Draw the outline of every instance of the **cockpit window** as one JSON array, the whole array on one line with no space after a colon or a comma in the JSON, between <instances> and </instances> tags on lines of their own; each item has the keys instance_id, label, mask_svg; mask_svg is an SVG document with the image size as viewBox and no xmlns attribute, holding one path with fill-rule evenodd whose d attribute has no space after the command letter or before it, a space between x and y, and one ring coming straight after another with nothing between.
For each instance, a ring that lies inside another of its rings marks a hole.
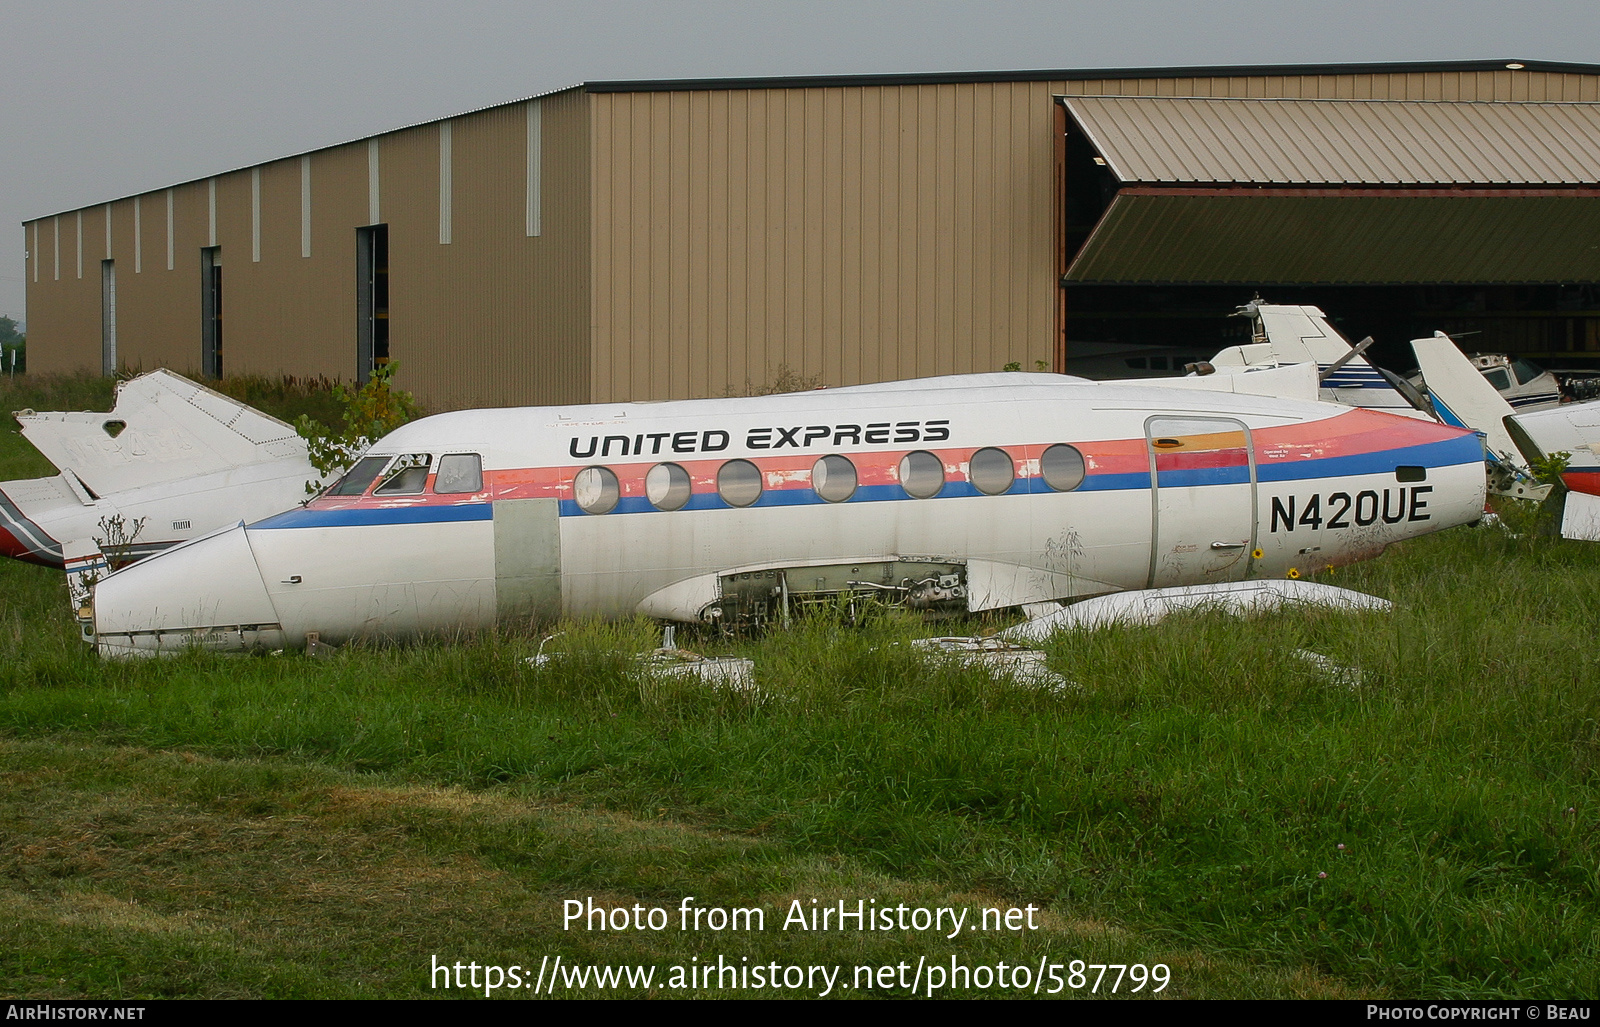
<instances>
[{"instance_id":1,"label":"cockpit window","mask_svg":"<svg viewBox=\"0 0 1600 1027\"><path fill-rule=\"evenodd\" d=\"M1537 365L1525 360L1517 359L1512 362L1512 369L1519 384L1527 384L1544 373L1543 369Z\"/></svg>"},{"instance_id":2,"label":"cockpit window","mask_svg":"<svg viewBox=\"0 0 1600 1027\"><path fill-rule=\"evenodd\" d=\"M361 496L385 465L393 458L389 456L369 456L361 459L336 483L325 493L330 496Z\"/></svg>"},{"instance_id":3,"label":"cockpit window","mask_svg":"<svg viewBox=\"0 0 1600 1027\"><path fill-rule=\"evenodd\" d=\"M456 494L475 493L482 490L482 472L480 454L453 454L441 456L433 490L438 494Z\"/></svg>"},{"instance_id":4,"label":"cockpit window","mask_svg":"<svg viewBox=\"0 0 1600 1027\"><path fill-rule=\"evenodd\" d=\"M374 491L373 495L403 495L420 494L426 485L431 459L429 454L412 454L398 458L384 482Z\"/></svg>"}]
</instances>

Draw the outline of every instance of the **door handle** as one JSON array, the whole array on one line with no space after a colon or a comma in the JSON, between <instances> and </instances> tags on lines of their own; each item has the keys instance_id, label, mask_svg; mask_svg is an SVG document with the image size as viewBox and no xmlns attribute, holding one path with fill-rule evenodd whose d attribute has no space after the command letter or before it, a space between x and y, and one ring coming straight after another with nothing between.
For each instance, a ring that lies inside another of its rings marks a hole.
<instances>
[{"instance_id":1,"label":"door handle","mask_svg":"<svg viewBox=\"0 0 1600 1027\"><path fill-rule=\"evenodd\" d=\"M1214 550L1241 549L1244 548L1249 544L1246 542L1235 542L1213 541L1210 546Z\"/></svg>"}]
</instances>

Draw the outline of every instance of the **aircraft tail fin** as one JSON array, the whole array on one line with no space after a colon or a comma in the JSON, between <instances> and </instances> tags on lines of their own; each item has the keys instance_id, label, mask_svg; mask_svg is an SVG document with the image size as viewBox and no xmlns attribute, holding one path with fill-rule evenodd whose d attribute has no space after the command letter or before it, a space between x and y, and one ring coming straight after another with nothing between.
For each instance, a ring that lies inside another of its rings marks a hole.
<instances>
[{"instance_id":1,"label":"aircraft tail fin","mask_svg":"<svg viewBox=\"0 0 1600 1027\"><path fill-rule=\"evenodd\" d=\"M1253 303L1241 309L1240 314L1254 318L1253 340L1249 345L1225 349L1217 356L1225 363L1263 364L1312 363L1323 369L1343 360L1352 377L1357 370L1369 370L1370 366L1363 357L1348 358L1353 347L1328 321L1323 311L1315 306ZM1327 384L1337 388L1337 382Z\"/></svg>"},{"instance_id":2,"label":"aircraft tail fin","mask_svg":"<svg viewBox=\"0 0 1600 1027\"><path fill-rule=\"evenodd\" d=\"M1370 364L1363 354L1371 337L1354 346L1330 323L1322 310L1314 306L1265 304L1256 300L1239 309L1238 315L1254 319L1251 344L1224 348L1211 361L1216 367L1278 367L1291 364L1313 367L1321 399L1408 416L1432 417L1432 413L1385 371Z\"/></svg>"},{"instance_id":3,"label":"aircraft tail fin","mask_svg":"<svg viewBox=\"0 0 1600 1027\"><path fill-rule=\"evenodd\" d=\"M1448 336L1439 333L1431 338L1413 340L1411 344L1437 412L1446 423L1485 433L1490 451L1502 461L1514 465L1521 464L1516 455L1521 450L1506 428L1504 418L1513 413L1512 408L1472 364Z\"/></svg>"},{"instance_id":4,"label":"aircraft tail fin","mask_svg":"<svg viewBox=\"0 0 1600 1027\"><path fill-rule=\"evenodd\" d=\"M60 470L72 470L84 485L98 495L297 456L305 460L306 445L291 425L162 368L120 384L111 412L16 412L24 437Z\"/></svg>"}]
</instances>

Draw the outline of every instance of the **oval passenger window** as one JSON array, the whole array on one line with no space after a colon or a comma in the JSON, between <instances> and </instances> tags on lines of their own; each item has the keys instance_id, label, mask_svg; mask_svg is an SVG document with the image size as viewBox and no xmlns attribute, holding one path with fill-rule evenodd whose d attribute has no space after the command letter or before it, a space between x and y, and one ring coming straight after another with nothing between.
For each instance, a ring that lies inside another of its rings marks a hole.
<instances>
[{"instance_id":1,"label":"oval passenger window","mask_svg":"<svg viewBox=\"0 0 1600 1027\"><path fill-rule=\"evenodd\" d=\"M814 491L827 502L834 503L848 501L854 494L857 487L857 474L854 465L848 458L838 455L829 455L818 460L812 470L812 483Z\"/></svg>"},{"instance_id":2,"label":"oval passenger window","mask_svg":"<svg viewBox=\"0 0 1600 1027\"><path fill-rule=\"evenodd\" d=\"M1062 492L1075 490L1085 479L1085 463L1080 451L1071 445L1057 444L1048 448L1041 457L1040 464L1041 473L1047 486L1053 490Z\"/></svg>"},{"instance_id":3,"label":"oval passenger window","mask_svg":"<svg viewBox=\"0 0 1600 1027\"><path fill-rule=\"evenodd\" d=\"M760 470L752 463L746 460L733 460L722 465L718 472L717 485L719 494L725 502L734 507L748 507L758 500L762 492L762 478Z\"/></svg>"},{"instance_id":4,"label":"oval passenger window","mask_svg":"<svg viewBox=\"0 0 1600 1027\"><path fill-rule=\"evenodd\" d=\"M590 467L579 471L574 480L574 499L585 513L599 515L608 513L616 507L620 494L618 479L612 471L603 467Z\"/></svg>"},{"instance_id":5,"label":"oval passenger window","mask_svg":"<svg viewBox=\"0 0 1600 1027\"><path fill-rule=\"evenodd\" d=\"M692 496L692 484L688 472L681 466L671 463L661 463L651 468L645 479L646 496L650 503L658 509L666 511L674 511L683 508Z\"/></svg>"},{"instance_id":6,"label":"oval passenger window","mask_svg":"<svg viewBox=\"0 0 1600 1027\"><path fill-rule=\"evenodd\" d=\"M987 495L1000 495L1009 490L1015 481L1015 467L1010 455L997 448L985 448L974 453L969 463L969 479L978 490Z\"/></svg>"},{"instance_id":7,"label":"oval passenger window","mask_svg":"<svg viewBox=\"0 0 1600 1027\"><path fill-rule=\"evenodd\" d=\"M942 489L945 481L943 461L934 454L924 451L915 451L906 455L899 464L899 477L902 488L913 498L923 499L935 497Z\"/></svg>"}]
</instances>

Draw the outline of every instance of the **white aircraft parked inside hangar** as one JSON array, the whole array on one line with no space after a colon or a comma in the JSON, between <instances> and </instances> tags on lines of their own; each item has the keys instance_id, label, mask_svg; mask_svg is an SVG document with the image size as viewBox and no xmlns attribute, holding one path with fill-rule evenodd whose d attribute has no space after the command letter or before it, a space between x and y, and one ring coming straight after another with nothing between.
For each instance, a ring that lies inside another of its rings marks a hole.
<instances>
[{"instance_id":1,"label":"white aircraft parked inside hangar","mask_svg":"<svg viewBox=\"0 0 1600 1027\"><path fill-rule=\"evenodd\" d=\"M871 594L907 607L977 611L1136 589L1302 573L1375 555L1393 541L1479 519L1484 502L1483 446L1476 433L1436 423L1313 401L1246 395L1275 377L1265 372L1133 385L1013 372L948 377L755 398L466 411L427 417L392 432L320 497L286 513L219 531L118 571L97 583L85 635L107 656L152 654L196 646L213 649L286 648L359 638L400 639L570 616L720 623L777 621L797 606Z\"/></svg>"}]
</instances>

